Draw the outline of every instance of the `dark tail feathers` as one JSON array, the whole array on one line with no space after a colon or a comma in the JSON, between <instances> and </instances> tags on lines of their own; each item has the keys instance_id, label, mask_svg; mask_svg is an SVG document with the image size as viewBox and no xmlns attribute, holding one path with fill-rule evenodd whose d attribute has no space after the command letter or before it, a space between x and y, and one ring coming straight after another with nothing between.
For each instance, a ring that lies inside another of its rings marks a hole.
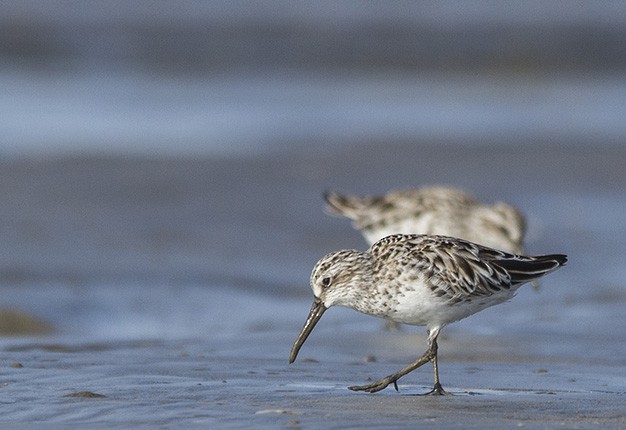
<instances>
[{"instance_id":1,"label":"dark tail feathers","mask_svg":"<svg viewBox=\"0 0 626 430\"><path fill-rule=\"evenodd\" d=\"M512 283L521 283L533 280L553 271L566 264L568 259L566 255L560 254L547 255L521 258L508 259L504 259L497 261L497 265L505 269L511 277Z\"/></svg>"}]
</instances>

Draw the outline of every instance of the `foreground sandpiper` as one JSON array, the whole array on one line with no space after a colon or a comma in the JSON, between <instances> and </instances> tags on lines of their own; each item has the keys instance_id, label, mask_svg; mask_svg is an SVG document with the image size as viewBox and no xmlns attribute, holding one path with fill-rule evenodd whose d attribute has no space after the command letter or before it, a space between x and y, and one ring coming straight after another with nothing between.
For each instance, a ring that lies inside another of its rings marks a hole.
<instances>
[{"instance_id":1,"label":"foreground sandpiper","mask_svg":"<svg viewBox=\"0 0 626 430\"><path fill-rule=\"evenodd\" d=\"M367 252L344 250L325 255L314 267L310 280L314 301L307 319L291 350L289 364L294 362L301 347L325 311L332 306L348 307L363 313L411 325L426 326L428 331L428 349L422 356L405 368L368 385L348 387L355 391L377 392L392 384L397 388L398 379L432 360L434 369L434 388L429 394L446 394L439 381L437 358L437 338L441 329L448 324L462 319L489 307L511 299L519 287L563 266L567 261L567 256L559 254L536 256L515 255L486 247L460 239L444 236L396 234L386 237L373 244Z\"/></svg>"},{"instance_id":2,"label":"foreground sandpiper","mask_svg":"<svg viewBox=\"0 0 626 430\"><path fill-rule=\"evenodd\" d=\"M426 187L390 192L382 196L364 197L327 192L324 196L327 203L326 209L330 214L342 216L352 220L354 227L360 231L370 245L383 237L393 234L419 234L442 235L456 237L515 254L523 254L523 243L526 227L525 219L519 210L506 203L484 204L468 193L459 189L441 186Z\"/></svg>"}]
</instances>

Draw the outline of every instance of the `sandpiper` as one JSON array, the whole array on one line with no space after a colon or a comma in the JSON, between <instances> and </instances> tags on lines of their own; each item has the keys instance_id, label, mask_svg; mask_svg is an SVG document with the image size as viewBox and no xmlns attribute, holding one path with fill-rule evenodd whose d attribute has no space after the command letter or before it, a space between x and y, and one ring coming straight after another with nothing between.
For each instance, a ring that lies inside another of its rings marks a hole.
<instances>
[{"instance_id":1,"label":"sandpiper","mask_svg":"<svg viewBox=\"0 0 626 430\"><path fill-rule=\"evenodd\" d=\"M291 350L289 364L294 362L301 347L325 311L332 306L344 306L363 313L411 325L426 326L428 333L428 349L422 356L405 368L368 385L348 387L355 391L378 392L392 383L397 390L397 380L431 360L434 370L434 388L427 394L446 394L439 381L437 358L437 338L441 329L448 324L462 319L489 307L510 300L520 286L559 268L567 262L567 256L559 254L536 256L515 255L456 238L432 235L409 235L397 234L383 238L372 245L368 251L344 250L328 254L318 261L313 269L310 280L314 301L306 321Z\"/></svg>"},{"instance_id":2,"label":"sandpiper","mask_svg":"<svg viewBox=\"0 0 626 430\"><path fill-rule=\"evenodd\" d=\"M524 216L514 207L505 203L483 204L470 194L458 189L441 186L432 186L413 189L390 192L382 196L363 197L327 192L324 197L327 203L327 211L331 214L343 216L351 219L355 228L361 231L369 245L386 236L393 234L421 234L442 235L460 238L486 246L515 254L523 254L523 243L526 227Z\"/></svg>"}]
</instances>

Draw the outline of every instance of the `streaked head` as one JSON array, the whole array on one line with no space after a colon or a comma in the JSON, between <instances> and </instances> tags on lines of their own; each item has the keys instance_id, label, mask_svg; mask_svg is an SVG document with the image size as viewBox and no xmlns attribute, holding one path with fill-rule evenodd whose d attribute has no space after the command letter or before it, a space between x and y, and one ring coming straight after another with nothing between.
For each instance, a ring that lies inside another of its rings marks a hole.
<instances>
[{"instance_id":1,"label":"streaked head","mask_svg":"<svg viewBox=\"0 0 626 430\"><path fill-rule=\"evenodd\" d=\"M506 226L509 237L514 241L518 243L522 243L526 232L526 221L524 215L514 207L504 203L496 203L493 207L496 212L500 215L501 225Z\"/></svg>"},{"instance_id":2,"label":"streaked head","mask_svg":"<svg viewBox=\"0 0 626 430\"><path fill-rule=\"evenodd\" d=\"M476 209L475 213L476 217L469 220L470 224L474 224L474 229L481 232L481 237L477 242L486 246L516 254L523 254L523 241L526 230L526 224L524 216L515 208L505 203L498 203L490 206L482 206Z\"/></svg>"},{"instance_id":3,"label":"streaked head","mask_svg":"<svg viewBox=\"0 0 626 430\"><path fill-rule=\"evenodd\" d=\"M345 250L328 254L318 261L311 272L310 283L314 298L313 304L305 323L292 348L289 361L290 364L295 360L300 349L325 311L331 306L348 304L355 293L355 289L350 287L364 279L370 266L368 254L352 250Z\"/></svg>"}]
</instances>

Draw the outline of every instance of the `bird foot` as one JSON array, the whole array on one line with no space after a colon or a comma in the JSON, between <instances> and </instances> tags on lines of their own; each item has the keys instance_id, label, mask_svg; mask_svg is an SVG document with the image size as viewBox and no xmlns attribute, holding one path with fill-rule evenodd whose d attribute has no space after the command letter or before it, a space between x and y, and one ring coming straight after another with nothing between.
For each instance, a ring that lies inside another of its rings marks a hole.
<instances>
[{"instance_id":1,"label":"bird foot","mask_svg":"<svg viewBox=\"0 0 626 430\"><path fill-rule=\"evenodd\" d=\"M385 389L388 385L393 384L397 392L398 390L397 379L391 376L388 376L372 383L367 385L359 386L351 386L347 388L353 391L365 391L370 393L374 393Z\"/></svg>"},{"instance_id":2,"label":"bird foot","mask_svg":"<svg viewBox=\"0 0 626 430\"><path fill-rule=\"evenodd\" d=\"M446 396L450 396L454 395L446 391L442 388L441 384L437 383L435 385L432 390L426 393L420 395L425 396L432 396L437 395Z\"/></svg>"}]
</instances>

